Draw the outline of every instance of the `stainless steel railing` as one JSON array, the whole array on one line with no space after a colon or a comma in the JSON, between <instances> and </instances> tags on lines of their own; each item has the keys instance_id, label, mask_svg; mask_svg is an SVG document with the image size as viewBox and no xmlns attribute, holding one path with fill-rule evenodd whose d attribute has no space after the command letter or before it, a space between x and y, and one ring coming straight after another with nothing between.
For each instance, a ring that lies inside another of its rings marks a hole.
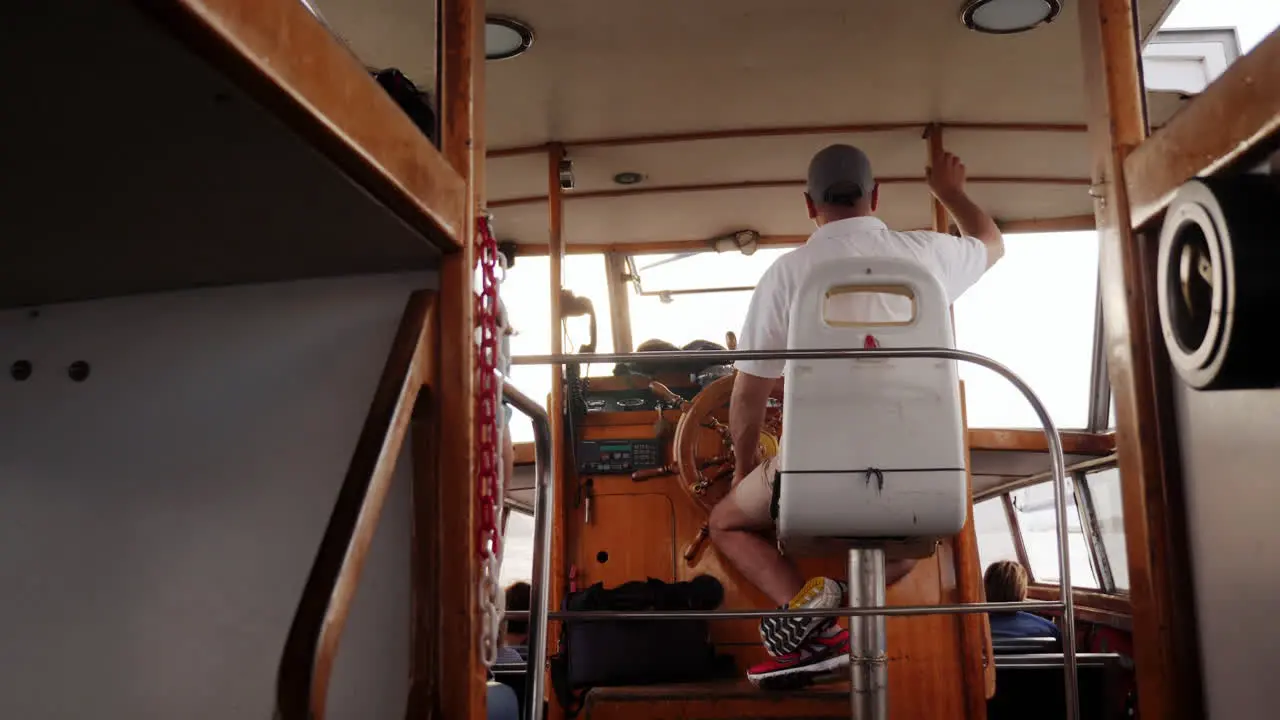
<instances>
[{"instance_id":1,"label":"stainless steel railing","mask_svg":"<svg viewBox=\"0 0 1280 720\"><path fill-rule=\"evenodd\" d=\"M542 665L545 655L547 620L614 620L739 619L791 615L814 617L874 617L974 613L1007 610L1062 609L1065 700L1068 720L1078 720L1078 686L1073 599L1071 593L1066 502L1066 472L1061 438L1044 404L1019 376L999 362L981 355L952 348L918 348L897 348L795 349L771 351L659 351L638 353L523 356L512 358L512 365L562 365L594 363L685 361L728 363L743 360L790 359L818 360L832 359L909 358L956 360L982 366L1004 377L1022 393L1038 416L1047 437L1053 477L1060 585L1060 601L1027 601L1016 603L969 603L926 606L841 608L837 610L792 610L657 612L569 611L551 613L547 610L553 483L549 481L547 469L557 462L552 448L550 424L546 412L513 389L507 394L515 406L534 420L537 463L537 512L535 516L534 571L532 581L531 626L525 716L529 720L542 720ZM851 688L851 701L856 708L858 701L856 682Z\"/></svg>"},{"instance_id":2,"label":"stainless steel railing","mask_svg":"<svg viewBox=\"0 0 1280 720\"><path fill-rule=\"evenodd\" d=\"M551 470L557 463L549 417L543 408L505 381L502 386L505 400L532 420L535 438L535 524L531 591L529 639L524 705L524 717L530 720L541 720L544 690L544 675L542 666L545 661L550 579L550 552L555 489Z\"/></svg>"}]
</instances>

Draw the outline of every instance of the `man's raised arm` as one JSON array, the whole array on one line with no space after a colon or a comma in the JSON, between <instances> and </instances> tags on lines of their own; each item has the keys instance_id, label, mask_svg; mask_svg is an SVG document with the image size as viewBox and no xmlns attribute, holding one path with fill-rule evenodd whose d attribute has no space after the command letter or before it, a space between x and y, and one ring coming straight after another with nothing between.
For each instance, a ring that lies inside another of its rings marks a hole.
<instances>
[{"instance_id":1,"label":"man's raised arm","mask_svg":"<svg viewBox=\"0 0 1280 720\"><path fill-rule=\"evenodd\" d=\"M739 371L735 374L729 409L729 426L735 454L734 485L755 467L758 453L760 436L769 396L777 380L773 378L763 378Z\"/></svg>"},{"instance_id":2,"label":"man's raised arm","mask_svg":"<svg viewBox=\"0 0 1280 720\"><path fill-rule=\"evenodd\" d=\"M1005 249L1002 234L993 219L985 211L969 198L965 190L966 168L956 156L945 152L938 166L927 168L927 181L931 191L953 217L962 234L979 240L987 249L987 269L995 264L1004 254Z\"/></svg>"}]
</instances>

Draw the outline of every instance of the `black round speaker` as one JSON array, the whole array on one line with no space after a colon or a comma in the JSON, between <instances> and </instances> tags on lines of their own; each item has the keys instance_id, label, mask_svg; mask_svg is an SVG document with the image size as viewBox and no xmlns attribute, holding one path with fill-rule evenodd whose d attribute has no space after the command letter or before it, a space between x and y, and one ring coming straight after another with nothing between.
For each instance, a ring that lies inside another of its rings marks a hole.
<instances>
[{"instance_id":1,"label":"black round speaker","mask_svg":"<svg viewBox=\"0 0 1280 720\"><path fill-rule=\"evenodd\" d=\"M1198 389L1268 388L1280 385L1279 345L1271 336L1280 322L1280 183L1265 174L1191 180L1179 189L1167 212L1159 241L1157 276L1157 301L1163 336L1175 371L1189 385Z\"/></svg>"}]
</instances>

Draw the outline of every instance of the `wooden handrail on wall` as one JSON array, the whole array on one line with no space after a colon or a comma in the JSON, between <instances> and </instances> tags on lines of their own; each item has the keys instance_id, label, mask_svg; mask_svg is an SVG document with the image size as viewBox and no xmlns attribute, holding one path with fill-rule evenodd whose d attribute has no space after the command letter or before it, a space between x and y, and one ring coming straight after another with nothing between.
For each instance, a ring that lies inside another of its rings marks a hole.
<instances>
[{"instance_id":1,"label":"wooden handrail on wall","mask_svg":"<svg viewBox=\"0 0 1280 720\"><path fill-rule=\"evenodd\" d=\"M420 390L434 377L433 354L436 294L422 290L410 296L355 449L292 622L278 670L275 715L279 720L323 720L328 686L339 641Z\"/></svg>"}]
</instances>

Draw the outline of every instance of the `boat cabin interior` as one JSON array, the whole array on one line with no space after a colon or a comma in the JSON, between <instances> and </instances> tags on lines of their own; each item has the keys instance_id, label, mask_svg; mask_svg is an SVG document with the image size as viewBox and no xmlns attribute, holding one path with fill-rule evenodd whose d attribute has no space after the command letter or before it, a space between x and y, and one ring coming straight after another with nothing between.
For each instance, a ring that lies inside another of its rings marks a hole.
<instances>
[{"instance_id":1,"label":"boat cabin interior","mask_svg":"<svg viewBox=\"0 0 1280 720\"><path fill-rule=\"evenodd\" d=\"M1273 508L1280 376L1265 340L1280 303L1270 270L1280 259L1280 30L1242 54L1230 32L1161 30L1178 0L646 0L434 0L53 0L11 9L0 51L6 90L0 126L4 192L0 194L0 436L0 716L192 717L699 720L735 718L1265 718L1275 703L1255 670L1280 663L1272 604L1280 577L1263 558L1280 553ZM781 659L766 630L807 615L758 589L721 548L710 518L735 483L734 362L754 289L771 266L810 240L806 166L821 148L849 143L871 158L876 216L888 228L961 243L970 232L929 186L948 153L965 163L965 192L1002 234L1005 256L955 304L875 257L842 287L855 262L814 271L797 295L906 289L914 303L903 329L822 319L827 345L789 343L788 376L765 402L760 459L790 447L772 491L777 545L805 576L843 581L839 603L811 612L815 629L848 637L827 674L777 686L748 682L749 669ZM886 452L928 459L952 447L952 464L904 470L861 457L855 489L823 495L806 484L795 458ZM889 496L916 522L945 503L956 522L937 532L861 531L852 518ZM923 393L893 373L926 355L945 389ZM896 436L870 444L871 402L891 403ZM891 474L952 472L909 498ZM1013 595L993 597L989 568L1016 568ZM855 380L818 384L817 367L847 367ZM916 563L886 585L885 563L908 552ZM514 581L530 584L528 606L503 597ZM826 504L839 529L812 530Z\"/></svg>"}]
</instances>

